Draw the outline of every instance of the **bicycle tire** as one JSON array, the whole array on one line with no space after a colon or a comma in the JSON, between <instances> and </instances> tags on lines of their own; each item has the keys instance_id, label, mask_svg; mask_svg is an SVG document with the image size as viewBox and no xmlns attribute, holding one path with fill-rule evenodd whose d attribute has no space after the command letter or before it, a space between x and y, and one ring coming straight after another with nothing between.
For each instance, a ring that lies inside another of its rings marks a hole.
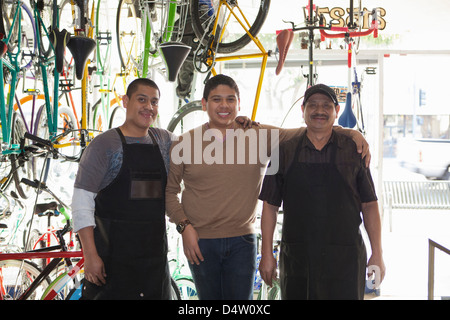
<instances>
[{"instance_id":1,"label":"bicycle tire","mask_svg":"<svg viewBox=\"0 0 450 320\"><path fill-rule=\"evenodd\" d=\"M50 300L47 297L52 291L55 288L59 288L60 291L58 292L53 300L57 300L61 299L66 300L78 300L81 298L82 280L72 280L66 283L68 275L68 271L67 271L60 274L49 284L44 292L41 297L41 300Z\"/></svg>"},{"instance_id":2,"label":"bicycle tire","mask_svg":"<svg viewBox=\"0 0 450 320\"><path fill-rule=\"evenodd\" d=\"M123 71L129 69L128 64L129 66L130 61L137 61L137 56L140 52L139 47L142 38L140 34L141 33L140 26L138 23L138 18L140 18L139 1L137 0L120 0L117 7L116 24L117 45L120 63ZM129 32L121 30L124 27L130 28ZM129 44L129 50L125 47L128 42ZM126 22L122 21L127 18ZM127 36L126 39L123 37Z\"/></svg>"},{"instance_id":3,"label":"bicycle tire","mask_svg":"<svg viewBox=\"0 0 450 320\"><path fill-rule=\"evenodd\" d=\"M49 39L50 31L53 27L57 25L58 21L58 17L56 17L56 11L54 11L53 0L43 0L38 2L38 6L39 16L37 20L37 29L39 32L40 54L46 58L50 55L53 50ZM45 31L49 34L48 37ZM34 4L33 0L31 3Z\"/></svg>"},{"instance_id":4,"label":"bicycle tire","mask_svg":"<svg viewBox=\"0 0 450 320\"><path fill-rule=\"evenodd\" d=\"M58 114L57 135L68 132L64 138L58 142L62 144L70 142L73 140L77 139L76 120L75 116L70 108L66 106L58 107ZM74 179L76 173L77 165L75 162L69 161L64 161L57 159L50 159L51 170L48 171L48 178L43 177L47 182L60 183L64 179ZM44 139L49 139L49 134L47 118L47 115L44 104L38 110L35 122L34 131L34 135ZM42 171L45 168L41 160L47 160L40 157L35 157L32 159L34 179L40 180ZM80 152L80 146L70 146L61 149L61 154L71 157L76 157ZM49 164L46 163L45 166Z\"/></svg>"},{"instance_id":5,"label":"bicycle tire","mask_svg":"<svg viewBox=\"0 0 450 320\"><path fill-rule=\"evenodd\" d=\"M8 45L8 51L12 53L16 50L18 43L18 28L21 23L21 43L20 52L15 52L21 56L16 58L18 62L20 70L26 69L28 70L31 66L33 61L32 57L34 56L37 49L36 32L35 24L32 12L26 4L22 2L21 5L21 21L15 23L12 31L10 24L11 15L14 15L17 2L8 8L6 2L3 2L3 12L5 12L4 16L1 21L3 25L3 28L7 28L5 36L8 36L8 32L12 32Z\"/></svg>"},{"instance_id":6,"label":"bicycle tire","mask_svg":"<svg viewBox=\"0 0 450 320\"><path fill-rule=\"evenodd\" d=\"M13 291L9 293L7 299L16 300L29 286L39 275L42 271L33 262L25 260L4 260L0 262L0 267L2 279L3 286L11 280L11 287L12 287L20 283L19 288L16 289L10 288L7 288L6 293L12 289ZM36 289L34 293L30 296L29 300L36 300L40 299L42 294L50 283L50 280L47 276ZM9 274L6 278L5 274ZM22 273L26 272L26 274Z\"/></svg>"},{"instance_id":7,"label":"bicycle tire","mask_svg":"<svg viewBox=\"0 0 450 320\"><path fill-rule=\"evenodd\" d=\"M171 282L171 295L170 300L181 300L181 297L180 292L178 288L178 286L174 279L172 277L170 278Z\"/></svg>"},{"instance_id":8,"label":"bicycle tire","mask_svg":"<svg viewBox=\"0 0 450 320\"><path fill-rule=\"evenodd\" d=\"M206 112L203 111L201 101L197 100L188 103L178 109L167 126L167 130L174 133L178 135L196 127L197 126L203 124L206 120L207 117ZM186 121L189 114L195 113L191 120L192 121ZM186 124L185 122L190 122Z\"/></svg>"},{"instance_id":9,"label":"bicycle tire","mask_svg":"<svg viewBox=\"0 0 450 320\"><path fill-rule=\"evenodd\" d=\"M33 172L33 168L31 162L19 157L19 154L11 154L10 157L12 174L18 194L24 199L28 199L30 195L32 188L28 186L20 184L22 177L24 177L32 181L34 177ZM15 144L19 145L22 138L23 138L26 131L25 125L22 119L18 113L14 112L12 119L11 140L11 145Z\"/></svg>"},{"instance_id":10,"label":"bicycle tire","mask_svg":"<svg viewBox=\"0 0 450 320\"><path fill-rule=\"evenodd\" d=\"M196 35L199 39L203 39L202 44L206 46L208 42L211 31L206 28L210 25L212 28L211 18L216 16L214 11L216 6L211 3L214 1L196 0L190 0L190 12L192 20L192 26ZM268 14L270 4L270 0L260 0L260 4L256 6L249 5L245 7L245 13L242 4L243 1L239 1L241 10L250 23L249 33L254 37L256 37L263 25ZM218 53L231 53L240 50L252 41L250 37L240 25L238 24L239 31L236 36L226 41L222 40L218 45L217 50ZM251 14L250 10L254 9L257 14ZM216 48L216 43L213 42L213 48ZM226 29L229 29L230 24L229 22ZM216 4L219 1L215 1Z\"/></svg>"},{"instance_id":11,"label":"bicycle tire","mask_svg":"<svg viewBox=\"0 0 450 320\"><path fill-rule=\"evenodd\" d=\"M111 20L109 17L110 8L107 4L111 1L103 0L97 0L97 5L95 13L95 28L96 50L95 54L96 58L95 64L96 68L95 74L98 76L98 80L97 84L99 88L100 100L99 98L101 104L109 102L112 90L111 69L111 60L113 48L112 45L112 39ZM95 124L99 122L95 118L96 114L94 112L92 121L93 121L92 128L96 129ZM109 115L105 115L101 120L107 121ZM108 123L109 122L105 122L105 128ZM93 110L96 111L95 104Z\"/></svg>"},{"instance_id":12,"label":"bicycle tire","mask_svg":"<svg viewBox=\"0 0 450 320\"><path fill-rule=\"evenodd\" d=\"M102 0L97 0L97 4L95 16L95 29L96 49L96 58L97 68L100 75L106 74L110 74L110 61L112 52L111 47L112 37L112 33L110 29L109 11L110 9L108 5L110 1Z\"/></svg>"},{"instance_id":13,"label":"bicycle tire","mask_svg":"<svg viewBox=\"0 0 450 320\"><path fill-rule=\"evenodd\" d=\"M107 122L106 116L105 116L103 111L102 100L104 98L100 98L94 105L92 108L92 122L91 129L92 127L95 131L102 132L106 129L105 125Z\"/></svg>"},{"instance_id":14,"label":"bicycle tire","mask_svg":"<svg viewBox=\"0 0 450 320\"><path fill-rule=\"evenodd\" d=\"M102 132L122 124L125 119L125 110L120 103L121 99L114 98L110 101L105 101L107 96L101 97L94 105L92 108L93 113L92 122L92 128L97 131ZM105 115L103 108L103 104L107 104L106 106L108 114ZM114 116L116 118L114 121Z\"/></svg>"},{"instance_id":15,"label":"bicycle tire","mask_svg":"<svg viewBox=\"0 0 450 320\"><path fill-rule=\"evenodd\" d=\"M28 29L24 31L24 27L25 23L22 23L22 41L25 42L26 40L26 46L22 46L22 59L24 62L20 69L29 69L32 65L33 61L33 57L35 56L37 50L36 27L32 12L30 8L24 3L22 3L22 10L24 10L26 14L23 14L23 19L27 18L26 21L29 21ZM25 48L27 48L29 52L25 52ZM30 40L32 40L32 45L30 45Z\"/></svg>"},{"instance_id":16,"label":"bicycle tire","mask_svg":"<svg viewBox=\"0 0 450 320\"><path fill-rule=\"evenodd\" d=\"M70 290L68 294L65 298L65 300L80 300L82 296L82 291L83 287L84 277L78 284L78 286L75 286L71 289Z\"/></svg>"},{"instance_id":17,"label":"bicycle tire","mask_svg":"<svg viewBox=\"0 0 450 320\"><path fill-rule=\"evenodd\" d=\"M175 278L175 280L178 289L180 293L180 299L183 300L198 300L198 293L194 282L191 278L185 277Z\"/></svg>"},{"instance_id":18,"label":"bicycle tire","mask_svg":"<svg viewBox=\"0 0 450 320\"><path fill-rule=\"evenodd\" d=\"M124 107L120 105L117 105L113 110L111 114L109 124L109 128L114 128L119 126L123 124L125 120L126 116L126 111Z\"/></svg>"}]
</instances>

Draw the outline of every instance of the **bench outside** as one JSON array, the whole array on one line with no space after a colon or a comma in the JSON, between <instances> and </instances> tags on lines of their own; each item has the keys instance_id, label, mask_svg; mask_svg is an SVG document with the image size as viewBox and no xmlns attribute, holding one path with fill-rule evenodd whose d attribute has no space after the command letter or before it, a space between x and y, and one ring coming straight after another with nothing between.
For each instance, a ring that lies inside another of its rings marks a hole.
<instances>
[{"instance_id":1,"label":"bench outside","mask_svg":"<svg viewBox=\"0 0 450 320\"><path fill-rule=\"evenodd\" d=\"M450 209L450 181L440 181L428 180L426 181L383 181L383 192L384 206L388 212L390 231L392 231L392 209Z\"/></svg>"}]
</instances>

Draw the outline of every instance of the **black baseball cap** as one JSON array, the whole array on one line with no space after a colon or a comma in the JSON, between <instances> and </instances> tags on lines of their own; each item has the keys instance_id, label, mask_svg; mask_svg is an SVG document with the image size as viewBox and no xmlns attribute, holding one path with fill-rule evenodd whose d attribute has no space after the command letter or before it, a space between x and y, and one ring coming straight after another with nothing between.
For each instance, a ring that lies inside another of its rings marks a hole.
<instances>
[{"instance_id":1,"label":"black baseball cap","mask_svg":"<svg viewBox=\"0 0 450 320\"><path fill-rule=\"evenodd\" d=\"M308 88L305 92L304 96L303 105L305 104L310 97L314 94L319 93L323 94L327 96L332 100L335 105L339 105L335 91L331 88L323 84L318 84Z\"/></svg>"}]
</instances>

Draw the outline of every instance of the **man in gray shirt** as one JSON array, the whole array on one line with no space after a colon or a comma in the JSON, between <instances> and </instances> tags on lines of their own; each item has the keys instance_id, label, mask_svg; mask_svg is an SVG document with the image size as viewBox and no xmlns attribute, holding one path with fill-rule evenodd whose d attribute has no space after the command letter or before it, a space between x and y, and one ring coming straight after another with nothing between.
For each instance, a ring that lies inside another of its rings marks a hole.
<instances>
[{"instance_id":1,"label":"man in gray shirt","mask_svg":"<svg viewBox=\"0 0 450 320\"><path fill-rule=\"evenodd\" d=\"M83 249L85 276L81 299L170 299L170 276L167 258L167 247L164 194L166 185L171 134L163 129L150 128L157 116L160 93L156 84L151 80L143 78L132 81L122 101L126 110L126 120L120 127L112 129L99 135L90 143L82 157L75 183L72 202L74 229L80 237Z\"/></svg>"}]
</instances>

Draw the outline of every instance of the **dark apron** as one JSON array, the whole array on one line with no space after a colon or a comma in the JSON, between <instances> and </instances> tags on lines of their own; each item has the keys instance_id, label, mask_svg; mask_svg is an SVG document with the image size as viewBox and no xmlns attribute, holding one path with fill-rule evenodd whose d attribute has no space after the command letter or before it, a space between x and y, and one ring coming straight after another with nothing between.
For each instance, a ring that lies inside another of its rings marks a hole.
<instances>
[{"instance_id":1,"label":"dark apron","mask_svg":"<svg viewBox=\"0 0 450 320\"><path fill-rule=\"evenodd\" d=\"M154 144L127 144L121 131L117 128L123 147L123 162L118 176L105 188L98 193L95 199L95 211L96 227L93 231L97 250L105 265L106 276L106 285L100 286L85 281L85 285L83 289L83 299L170 299L170 278L167 259L167 245L165 215L165 189L167 176L163 160L154 135L149 131Z\"/></svg>"},{"instance_id":2,"label":"dark apron","mask_svg":"<svg viewBox=\"0 0 450 320\"><path fill-rule=\"evenodd\" d=\"M300 140L296 150L294 160L285 177L283 204L284 214L280 255L280 275L282 295L282 299L363 299L365 285L366 251L359 227L361 223L359 197L355 196L340 174L335 164L337 143L329 144L332 154L330 163L311 164L298 161L299 151L306 134Z\"/></svg>"}]
</instances>

